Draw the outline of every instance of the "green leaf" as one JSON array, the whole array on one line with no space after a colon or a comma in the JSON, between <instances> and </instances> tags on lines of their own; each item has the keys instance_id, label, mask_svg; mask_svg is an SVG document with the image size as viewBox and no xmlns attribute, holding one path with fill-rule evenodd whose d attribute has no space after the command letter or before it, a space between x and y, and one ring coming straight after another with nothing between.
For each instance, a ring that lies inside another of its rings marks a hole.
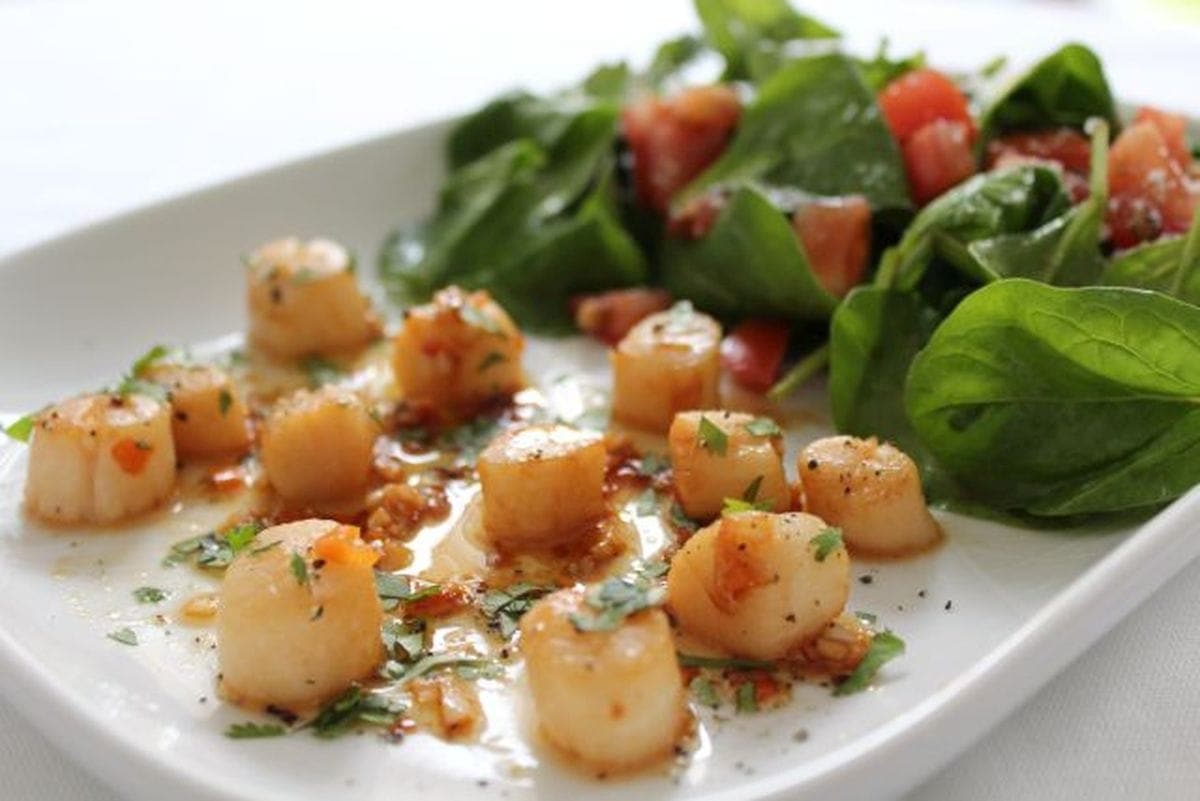
<instances>
[{"instance_id":1,"label":"green leaf","mask_svg":"<svg viewBox=\"0 0 1200 801\"><path fill-rule=\"evenodd\" d=\"M670 522L677 528L688 533L694 532L699 528L699 524L694 520L687 516L682 507L676 502L671 505L669 512Z\"/></svg>"},{"instance_id":2,"label":"green leaf","mask_svg":"<svg viewBox=\"0 0 1200 801\"><path fill-rule=\"evenodd\" d=\"M938 329L911 366L905 392L906 411L922 441L976 501L1004 510L1020 510L1043 516L1065 516L1139 509L1169 502L1200 480L1200 309L1156 293L1120 288L1059 289L1026 280L1008 279L992 283L969 296Z\"/></svg>"},{"instance_id":3,"label":"green leaf","mask_svg":"<svg viewBox=\"0 0 1200 801\"><path fill-rule=\"evenodd\" d=\"M698 703L714 709L720 706L721 702L712 682L708 679L702 676L696 675L689 684L689 691Z\"/></svg>"},{"instance_id":4,"label":"green leaf","mask_svg":"<svg viewBox=\"0 0 1200 801\"><path fill-rule=\"evenodd\" d=\"M918 52L901 59L893 59L888 56L889 41L885 36L880 42L873 59L858 59L857 63L865 81L870 88L877 93L894 80L913 70L926 66L926 60L923 52Z\"/></svg>"},{"instance_id":5,"label":"green leaf","mask_svg":"<svg viewBox=\"0 0 1200 801\"><path fill-rule=\"evenodd\" d=\"M1100 282L1109 285L1145 288L1163 292L1194 305L1200 305L1200 208L1186 236L1162 238L1116 254L1105 270Z\"/></svg>"},{"instance_id":6,"label":"green leaf","mask_svg":"<svg viewBox=\"0 0 1200 801\"><path fill-rule=\"evenodd\" d=\"M262 525L256 521L236 525L222 531L212 531L174 543L163 561L165 567L189 561L202 568L224 569L239 552L251 544L258 532L262 531ZM260 552L278 544L277 542L255 550Z\"/></svg>"},{"instance_id":7,"label":"green leaf","mask_svg":"<svg viewBox=\"0 0 1200 801\"><path fill-rule=\"evenodd\" d=\"M983 147L994 137L1010 132L1037 130L1066 126L1082 129L1088 119L1098 117L1107 121L1115 132L1120 124L1115 104L1102 66L1097 56L1085 46L1071 43L1047 56L1009 86L986 110L981 120L979 146Z\"/></svg>"},{"instance_id":8,"label":"green leaf","mask_svg":"<svg viewBox=\"0 0 1200 801\"><path fill-rule=\"evenodd\" d=\"M315 735L325 739L332 739L344 734L363 724L382 726L392 726L406 709L396 701L379 694L371 693L358 686L352 686L343 694L325 706L307 726L312 728Z\"/></svg>"},{"instance_id":9,"label":"green leaf","mask_svg":"<svg viewBox=\"0 0 1200 801\"><path fill-rule=\"evenodd\" d=\"M911 207L903 163L898 146L884 122L873 91L867 86L856 64L844 55L832 54L789 61L761 85L755 99L745 110L735 136L721 157L683 191L686 199L718 185L739 185L755 181L831 196L863 195L874 209L907 209ZM730 262L746 270L753 261Z\"/></svg>"},{"instance_id":10,"label":"green leaf","mask_svg":"<svg viewBox=\"0 0 1200 801\"><path fill-rule=\"evenodd\" d=\"M764 499L760 501L748 501L743 499L729 498L724 498L721 515L744 512L757 511L771 511L774 507L774 503L772 499Z\"/></svg>"},{"instance_id":11,"label":"green leaf","mask_svg":"<svg viewBox=\"0 0 1200 801\"><path fill-rule=\"evenodd\" d=\"M886 663L903 654L905 650L905 642L890 631L874 633L866 654L853 672L834 689L833 694L838 697L853 694L867 688L881 667Z\"/></svg>"},{"instance_id":12,"label":"green leaf","mask_svg":"<svg viewBox=\"0 0 1200 801\"><path fill-rule=\"evenodd\" d=\"M415 662L427 654L425 631L426 627L424 621L417 619L408 619L402 620L388 617L381 626L381 637L386 651L392 659L402 662Z\"/></svg>"},{"instance_id":13,"label":"green leaf","mask_svg":"<svg viewBox=\"0 0 1200 801\"><path fill-rule=\"evenodd\" d=\"M321 356L310 356L303 359L300 363L301 369L305 372L310 388L316 388L338 382L344 374L342 368L336 363Z\"/></svg>"},{"instance_id":14,"label":"green leaf","mask_svg":"<svg viewBox=\"0 0 1200 801\"><path fill-rule=\"evenodd\" d=\"M554 590L554 586L520 582L503 588L489 590L482 597L479 603L479 609L491 629L497 630L503 639L510 639L516 631L520 620L532 607L537 600Z\"/></svg>"},{"instance_id":15,"label":"green leaf","mask_svg":"<svg viewBox=\"0 0 1200 801\"><path fill-rule=\"evenodd\" d=\"M718 456L726 456L728 441L728 436L724 431L705 416L701 415L697 431L697 442L700 447Z\"/></svg>"},{"instance_id":16,"label":"green leaf","mask_svg":"<svg viewBox=\"0 0 1200 801\"><path fill-rule=\"evenodd\" d=\"M580 632L608 631L615 630L627 617L640 611L661 605L665 599L665 588L644 576L609 578L589 589L585 597L594 614L574 613L569 617L572 624Z\"/></svg>"},{"instance_id":17,"label":"green leaf","mask_svg":"<svg viewBox=\"0 0 1200 801\"><path fill-rule=\"evenodd\" d=\"M454 669L460 676L464 674L464 670L473 671L475 678L488 678L496 676L495 663L488 659L441 653L442 654L430 654L411 664L400 664L390 660L385 667L385 675L395 681L406 682L439 670Z\"/></svg>"},{"instance_id":18,"label":"green leaf","mask_svg":"<svg viewBox=\"0 0 1200 801\"><path fill-rule=\"evenodd\" d=\"M128 375L133 378L137 378L141 377L143 373L153 365L164 358L170 353L170 349L163 345L157 344L152 347L133 362Z\"/></svg>"},{"instance_id":19,"label":"green leaf","mask_svg":"<svg viewBox=\"0 0 1200 801\"><path fill-rule=\"evenodd\" d=\"M745 185L735 192L720 213L712 229L702 238L693 240L670 237L663 241L660 266L663 282L676 296L688 298L704 309L719 316L819 320L828 319L838 301L824 289L814 275L791 224L760 188Z\"/></svg>"},{"instance_id":20,"label":"green leaf","mask_svg":"<svg viewBox=\"0 0 1200 801\"><path fill-rule=\"evenodd\" d=\"M5 434L9 437L19 442L26 443L30 440L36 420L36 416L32 414L28 414L23 416L7 426L3 429Z\"/></svg>"},{"instance_id":21,"label":"green leaf","mask_svg":"<svg viewBox=\"0 0 1200 801\"><path fill-rule=\"evenodd\" d=\"M304 558L298 553L292 553L289 561L290 571L299 585L306 585L309 581L309 576L307 563Z\"/></svg>"},{"instance_id":22,"label":"green leaf","mask_svg":"<svg viewBox=\"0 0 1200 801\"><path fill-rule=\"evenodd\" d=\"M143 604L156 604L161 602L167 598L167 593L160 588L149 586L144 586L135 589L132 594L137 602Z\"/></svg>"},{"instance_id":23,"label":"green leaf","mask_svg":"<svg viewBox=\"0 0 1200 801\"><path fill-rule=\"evenodd\" d=\"M252 722L232 723L225 731L225 736L232 739L251 739L277 737L286 734L286 729L280 724L263 724Z\"/></svg>"},{"instance_id":24,"label":"green leaf","mask_svg":"<svg viewBox=\"0 0 1200 801\"><path fill-rule=\"evenodd\" d=\"M219 412L222 417L226 416L232 404L232 395L228 390L223 389L219 392L218 401Z\"/></svg>"},{"instance_id":25,"label":"green leaf","mask_svg":"<svg viewBox=\"0 0 1200 801\"><path fill-rule=\"evenodd\" d=\"M839 34L833 29L816 19L796 12L786 0L694 0L695 9L703 25L705 36L710 44L726 61L725 78L730 79L742 79L754 77L754 65L767 57L777 56L787 42L796 40L837 38Z\"/></svg>"},{"instance_id":26,"label":"green leaf","mask_svg":"<svg viewBox=\"0 0 1200 801\"><path fill-rule=\"evenodd\" d=\"M117 388L117 394L123 396L140 395L152 398L165 403L169 398L169 391L160 384L129 376L125 376Z\"/></svg>"},{"instance_id":27,"label":"green leaf","mask_svg":"<svg viewBox=\"0 0 1200 801\"><path fill-rule=\"evenodd\" d=\"M598 66L583 82L581 88L584 94L595 98L619 102L626 95L632 79L628 66L623 61L618 63Z\"/></svg>"},{"instance_id":28,"label":"green leaf","mask_svg":"<svg viewBox=\"0 0 1200 801\"><path fill-rule=\"evenodd\" d=\"M758 711L758 706L755 685L753 682L744 682L738 686L735 695L735 703L737 714L746 714Z\"/></svg>"},{"instance_id":29,"label":"green leaf","mask_svg":"<svg viewBox=\"0 0 1200 801\"><path fill-rule=\"evenodd\" d=\"M411 603L437 594L442 590L439 584L425 584L418 586L414 581L413 577L405 574L380 571L375 571L375 578L376 591L386 612L397 607L401 603Z\"/></svg>"},{"instance_id":30,"label":"green leaf","mask_svg":"<svg viewBox=\"0 0 1200 801\"><path fill-rule=\"evenodd\" d=\"M774 420L768 417L756 417L744 426L745 430L753 436L770 437L782 436L783 431Z\"/></svg>"},{"instance_id":31,"label":"green leaf","mask_svg":"<svg viewBox=\"0 0 1200 801\"><path fill-rule=\"evenodd\" d=\"M810 544L814 549L814 557L817 562L822 562L834 551L843 547L843 542L841 529L833 527L827 527L810 539Z\"/></svg>"},{"instance_id":32,"label":"green leaf","mask_svg":"<svg viewBox=\"0 0 1200 801\"><path fill-rule=\"evenodd\" d=\"M751 482L744 491L741 500L751 502L757 500L758 495L764 476L758 475Z\"/></svg>"},{"instance_id":33,"label":"green leaf","mask_svg":"<svg viewBox=\"0 0 1200 801\"><path fill-rule=\"evenodd\" d=\"M110 632L107 636L108 638L125 645L130 646L137 646L139 642L136 632L132 629L128 627L123 627Z\"/></svg>"},{"instance_id":34,"label":"green leaf","mask_svg":"<svg viewBox=\"0 0 1200 801\"><path fill-rule=\"evenodd\" d=\"M696 59L704 50L703 41L691 35L684 35L664 42L657 48L653 57L645 72L645 81L653 88L659 88L666 81Z\"/></svg>"}]
</instances>

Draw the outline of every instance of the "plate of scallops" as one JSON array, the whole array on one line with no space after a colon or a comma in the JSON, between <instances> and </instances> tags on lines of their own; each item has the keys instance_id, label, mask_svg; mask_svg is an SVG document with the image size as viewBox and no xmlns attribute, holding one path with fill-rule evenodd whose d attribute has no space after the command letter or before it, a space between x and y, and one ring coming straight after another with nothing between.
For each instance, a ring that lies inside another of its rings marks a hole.
<instances>
[{"instance_id":1,"label":"plate of scallops","mask_svg":"<svg viewBox=\"0 0 1200 801\"><path fill-rule=\"evenodd\" d=\"M0 262L0 292L15 312L0 319L5 440L0 443L0 691L71 755L131 798L365 800L424 794L446 799L877 798L903 793L996 723L1200 550L1189 534L1199 478L1200 207L1188 120L1160 109L1117 106L1095 53L1071 43L1017 72L936 70L922 54L859 56L843 51L834 29L781 3L697 2L702 29L664 44L645 65L607 65L554 95L506 94L469 115L293 163L104 222Z\"/></svg>"}]
</instances>

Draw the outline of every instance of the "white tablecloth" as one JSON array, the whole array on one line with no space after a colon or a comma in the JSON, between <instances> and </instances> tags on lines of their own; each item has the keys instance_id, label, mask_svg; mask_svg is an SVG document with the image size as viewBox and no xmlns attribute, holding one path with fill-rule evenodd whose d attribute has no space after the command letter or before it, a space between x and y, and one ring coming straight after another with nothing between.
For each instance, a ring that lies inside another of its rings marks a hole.
<instances>
[{"instance_id":1,"label":"white tablecloth","mask_svg":"<svg viewBox=\"0 0 1200 801\"><path fill-rule=\"evenodd\" d=\"M103 216L256 168L466 108L517 83L545 89L572 80L599 59L644 56L656 40L691 26L686 0L610 0L601 4L516 0L504 3L238 3L173 4L125 0L85 3L0 0L0 255ZM1193 610L1200 609L1200 565L1190 566L1010 719L912 794L911 799L1126 799L1134 796L1161 801L1200 798L1200 627L1193 625ZM1199 113L1200 28L1167 15L1195 13L1194 0L1163 0L1158 11L1145 4L1136 16L1121 3L1060 2L1050 9L1025 4L812 2L807 9L838 24L864 49L887 31L897 52L926 45L936 59L958 66L983 63L999 51L1024 61L1074 37L1099 47L1118 93ZM66 801L106 801L117 798L31 730L11 708L0 701L0 798Z\"/></svg>"}]
</instances>

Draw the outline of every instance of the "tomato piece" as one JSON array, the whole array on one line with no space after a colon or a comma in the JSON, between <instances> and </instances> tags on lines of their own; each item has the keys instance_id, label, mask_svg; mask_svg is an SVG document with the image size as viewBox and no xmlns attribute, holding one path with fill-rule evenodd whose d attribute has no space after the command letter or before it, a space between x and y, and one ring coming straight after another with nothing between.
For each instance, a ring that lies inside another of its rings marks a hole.
<instances>
[{"instance_id":1,"label":"tomato piece","mask_svg":"<svg viewBox=\"0 0 1200 801\"><path fill-rule=\"evenodd\" d=\"M944 120L963 124L969 140L973 140L975 133L975 124L970 115L967 98L955 82L941 72L925 68L910 71L890 82L879 94L878 101L893 136L902 143L934 121Z\"/></svg>"},{"instance_id":2,"label":"tomato piece","mask_svg":"<svg viewBox=\"0 0 1200 801\"><path fill-rule=\"evenodd\" d=\"M578 296L572 300L573 314L577 326L585 333L611 346L616 345L635 324L651 314L669 308L672 299L670 293L663 289L633 288L608 291L592 295Z\"/></svg>"},{"instance_id":3,"label":"tomato piece","mask_svg":"<svg viewBox=\"0 0 1200 801\"><path fill-rule=\"evenodd\" d=\"M313 544L314 560L322 560L327 563L336 564L372 566L380 559L380 553L362 541L359 528L348 525L340 525L316 540Z\"/></svg>"},{"instance_id":4,"label":"tomato piece","mask_svg":"<svg viewBox=\"0 0 1200 801\"><path fill-rule=\"evenodd\" d=\"M730 86L718 85L688 88L669 100L651 96L626 106L622 113L623 130L631 152L634 183L639 202L659 212L665 212L675 194L721 155L724 150L740 117L741 105L736 93Z\"/></svg>"},{"instance_id":5,"label":"tomato piece","mask_svg":"<svg viewBox=\"0 0 1200 801\"><path fill-rule=\"evenodd\" d=\"M1168 142L1155 122L1144 120L1125 129L1113 144L1109 156L1109 190L1110 198L1107 219L1111 239L1117 247L1123 248L1154 239L1164 233L1183 233L1189 229L1197 202L1196 190L1184 169L1172 156Z\"/></svg>"},{"instance_id":6,"label":"tomato piece","mask_svg":"<svg viewBox=\"0 0 1200 801\"><path fill-rule=\"evenodd\" d=\"M793 213L792 224L808 259L809 264L816 278L827 291L836 297L843 297L856 285L861 282L867 269L871 235L871 208L862 196L847 196L836 198L822 198L801 206Z\"/></svg>"},{"instance_id":7,"label":"tomato piece","mask_svg":"<svg viewBox=\"0 0 1200 801\"><path fill-rule=\"evenodd\" d=\"M964 123L945 120L935 120L920 129L901 145L910 189L914 201L919 205L925 204L975 173L975 161L971 146L971 135Z\"/></svg>"},{"instance_id":8,"label":"tomato piece","mask_svg":"<svg viewBox=\"0 0 1200 801\"><path fill-rule=\"evenodd\" d=\"M143 441L130 438L123 438L115 443L110 450L112 456L122 471L132 475L137 475L143 471L153 451L153 446Z\"/></svg>"},{"instance_id":9,"label":"tomato piece","mask_svg":"<svg viewBox=\"0 0 1200 801\"><path fill-rule=\"evenodd\" d=\"M998 138L988 143L987 150L988 167L997 166L997 162L1012 154L1027 156L1058 163L1066 170L1086 175L1090 168L1091 149L1088 137L1074 129L1066 127L1042 131L1017 133Z\"/></svg>"},{"instance_id":10,"label":"tomato piece","mask_svg":"<svg viewBox=\"0 0 1200 801\"><path fill-rule=\"evenodd\" d=\"M721 359L723 367L739 385L757 392L766 392L776 381L787 347L790 330L789 324L778 321L756 319L744 321L736 326L723 340L721 346Z\"/></svg>"},{"instance_id":11,"label":"tomato piece","mask_svg":"<svg viewBox=\"0 0 1200 801\"><path fill-rule=\"evenodd\" d=\"M671 211L667 224L667 231L670 236L693 240L703 238L712 228L726 203L725 195L717 191L713 191L694 197L685 204Z\"/></svg>"},{"instance_id":12,"label":"tomato piece","mask_svg":"<svg viewBox=\"0 0 1200 801\"><path fill-rule=\"evenodd\" d=\"M1187 131L1188 125L1186 117L1157 109L1153 107L1144 106L1139 109L1134 119L1134 123L1150 122L1158 129L1163 138L1169 154L1174 161L1186 170L1192 162L1191 152L1188 143Z\"/></svg>"}]
</instances>

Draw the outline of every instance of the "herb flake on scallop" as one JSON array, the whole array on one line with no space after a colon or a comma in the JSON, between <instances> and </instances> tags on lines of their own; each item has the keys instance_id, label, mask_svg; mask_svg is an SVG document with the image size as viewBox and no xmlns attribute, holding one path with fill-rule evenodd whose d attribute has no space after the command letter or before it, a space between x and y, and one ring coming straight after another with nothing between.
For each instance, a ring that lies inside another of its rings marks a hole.
<instances>
[{"instance_id":1,"label":"herb flake on scallop","mask_svg":"<svg viewBox=\"0 0 1200 801\"><path fill-rule=\"evenodd\" d=\"M406 710L404 705L395 700L379 694L369 692L358 686L353 686L324 707L306 726L311 728L316 736L325 739L333 739L349 732L360 724L389 727L395 725Z\"/></svg>"},{"instance_id":2,"label":"herb flake on scallop","mask_svg":"<svg viewBox=\"0 0 1200 801\"><path fill-rule=\"evenodd\" d=\"M136 601L141 604L156 604L161 602L167 598L167 593L163 590L159 588L151 586L143 586L134 590L132 594Z\"/></svg>"},{"instance_id":3,"label":"herb flake on scallop","mask_svg":"<svg viewBox=\"0 0 1200 801\"><path fill-rule=\"evenodd\" d=\"M571 624L580 632L607 631L615 630L627 617L641 611L661 605L665 598L665 588L644 577L611 578L587 591L585 601L591 612L587 614L579 612L570 614Z\"/></svg>"},{"instance_id":4,"label":"herb flake on scallop","mask_svg":"<svg viewBox=\"0 0 1200 801\"><path fill-rule=\"evenodd\" d=\"M905 642L889 630L874 633L866 654L852 673L837 685L833 692L835 696L846 696L860 691L868 687L880 668L886 663L903 654L905 650Z\"/></svg>"},{"instance_id":5,"label":"herb flake on scallop","mask_svg":"<svg viewBox=\"0 0 1200 801\"><path fill-rule=\"evenodd\" d=\"M539 598L554 590L552 586L535 584L527 582L520 582L507 587L488 590L479 601L479 609L489 626L497 631L505 639L509 639L516 631L520 620Z\"/></svg>"},{"instance_id":6,"label":"herb flake on scallop","mask_svg":"<svg viewBox=\"0 0 1200 801\"><path fill-rule=\"evenodd\" d=\"M412 577L406 574L375 571L375 578L376 591L386 612L396 608L401 603L411 603L438 594L441 590L441 586L437 584L426 584L419 587Z\"/></svg>"},{"instance_id":7,"label":"herb flake on scallop","mask_svg":"<svg viewBox=\"0 0 1200 801\"><path fill-rule=\"evenodd\" d=\"M4 433L10 438L26 444L30 440L36 420L34 415L28 414L19 418L7 426L3 429Z\"/></svg>"},{"instance_id":8,"label":"herb flake on scallop","mask_svg":"<svg viewBox=\"0 0 1200 801\"><path fill-rule=\"evenodd\" d=\"M325 385L338 382L343 377L343 370L339 365L328 359L318 356L310 356L300 361L300 366L306 375L310 388L318 388Z\"/></svg>"},{"instance_id":9,"label":"herb flake on scallop","mask_svg":"<svg viewBox=\"0 0 1200 801\"><path fill-rule=\"evenodd\" d=\"M752 435L764 437L772 437L781 436L783 432L777 423L772 419L768 417L757 417L744 425L745 430Z\"/></svg>"},{"instance_id":10,"label":"herb flake on scallop","mask_svg":"<svg viewBox=\"0 0 1200 801\"><path fill-rule=\"evenodd\" d=\"M306 585L309 581L309 575L307 562L301 554L293 552L291 555L289 563L290 570L297 583L301 585Z\"/></svg>"},{"instance_id":11,"label":"herb flake on scallop","mask_svg":"<svg viewBox=\"0 0 1200 801\"><path fill-rule=\"evenodd\" d=\"M827 527L810 539L810 543L814 548L814 557L818 562L822 562L834 551L843 546L842 531L837 527Z\"/></svg>"},{"instance_id":12,"label":"herb flake on scallop","mask_svg":"<svg viewBox=\"0 0 1200 801\"><path fill-rule=\"evenodd\" d=\"M697 430L697 442L699 446L718 456L725 456L728 448L728 436L723 430L702 414L700 418Z\"/></svg>"},{"instance_id":13,"label":"herb flake on scallop","mask_svg":"<svg viewBox=\"0 0 1200 801\"><path fill-rule=\"evenodd\" d=\"M736 710L738 714L745 714L757 712L759 709L755 683L752 681L745 681L737 686L735 694L735 700Z\"/></svg>"}]
</instances>

